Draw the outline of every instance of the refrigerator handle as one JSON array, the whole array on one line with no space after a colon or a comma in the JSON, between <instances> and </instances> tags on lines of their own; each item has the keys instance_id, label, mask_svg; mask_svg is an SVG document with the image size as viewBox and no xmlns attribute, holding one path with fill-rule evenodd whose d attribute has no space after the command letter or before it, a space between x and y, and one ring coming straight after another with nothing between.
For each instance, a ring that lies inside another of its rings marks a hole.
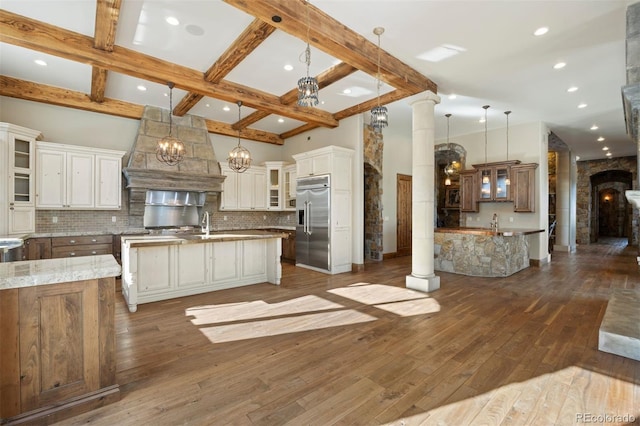
<instances>
[{"instance_id":1,"label":"refrigerator handle","mask_svg":"<svg viewBox=\"0 0 640 426\"><path fill-rule=\"evenodd\" d=\"M307 201L304 202L303 219L303 231L306 235L307 233L307 210Z\"/></svg>"},{"instance_id":2,"label":"refrigerator handle","mask_svg":"<svg viewBox=\"0 0 640 426\"><path fill-rule=\"evenodd\" d=\"M311 225L311 216L310 218L311 210L311 202L308 202L307 205L307 234L310 235L312 234Z\"/></svg>"}]
</instances>

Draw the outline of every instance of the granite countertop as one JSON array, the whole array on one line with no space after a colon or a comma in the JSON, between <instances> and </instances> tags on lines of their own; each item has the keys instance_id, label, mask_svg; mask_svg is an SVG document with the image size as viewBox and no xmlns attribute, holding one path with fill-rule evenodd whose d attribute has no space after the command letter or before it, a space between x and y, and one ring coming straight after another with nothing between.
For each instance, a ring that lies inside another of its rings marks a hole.
<instances>
[{"instance_id":1,"label":"granite countertop","mask_svg":"<svg viewBox=\"0 0 640 426\"><path fill-rule=\"evenodd\" d=\"M119 276L121 272L121 267L112 255L97 255L93 256L24 261L0 263L0 290L77 281Z\"/></svg>"},{"instance_id":2,"label":"granite countertop","mask_svg":"<svg viewBox=\"0 0 640 426\"><path fill-rule=\"evenodd\" d=\"M189 244L197 244L219 242L279 238L287 238L289 234L260 230L239 230L235 231L230 231L210 232L209 236L202 234L169 234L163 235L159 234L153 235L146 234L140 235L122 235L122 242L129 247L140 247Z\"/></svg>"},{"instance_id":3,"label":"granite countertop","mask_svg":"<svg viewBox=\"0 0 640 426\"><path fill-rule=\"evenodd\" d=\"M440 227L433 230L438 233L453 233L473 235L488 236L494 235L497 236L514 236L527 235L544 232L544 229L529 229L507 228L500 228L497 232L489 228L473 227L466 227L448 228Z\"/></svg>"}]
</instances>

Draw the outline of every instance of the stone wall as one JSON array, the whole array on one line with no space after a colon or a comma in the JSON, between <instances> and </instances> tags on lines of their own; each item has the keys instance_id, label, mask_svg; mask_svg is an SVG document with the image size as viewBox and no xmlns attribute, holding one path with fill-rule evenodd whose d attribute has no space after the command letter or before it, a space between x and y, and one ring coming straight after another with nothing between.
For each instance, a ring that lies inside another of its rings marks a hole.
<instances>
[{"instance_id":1,"label":"stone wall","mask_svg":"<svg viewBox=\"0 0 640 426\"><path fill-rule=\"evenodd\" d=\"M383 260L383 213L382 200L383 154L384 142L382 133L373 131L370 125L365 125L364 130L364 139L363 143L364 151L363 155L364 159L364 241L364 260L370 260L379 261Z\"/></svg>"},{"instance_id":2,"label":"stone wall","mask_svg":"<svg viewBox=\"0 0 640 426\"><path fill-rule=\"evenodd\" d=\"M592 225L595 219L592 215L593 205L593 193L594 189L591 184L591 177L600 172L620 170L632 173L632 181L635 189L637 178L637 157L620 157L610 159L600 160L578 161L577 166L578 177L577 182L576 209L576 242L579 244L589 244L592 240ZM638 210L634 208L631 219L631 236L630 240L633 245L638 245Z\"/></svg>"}]
</instances>

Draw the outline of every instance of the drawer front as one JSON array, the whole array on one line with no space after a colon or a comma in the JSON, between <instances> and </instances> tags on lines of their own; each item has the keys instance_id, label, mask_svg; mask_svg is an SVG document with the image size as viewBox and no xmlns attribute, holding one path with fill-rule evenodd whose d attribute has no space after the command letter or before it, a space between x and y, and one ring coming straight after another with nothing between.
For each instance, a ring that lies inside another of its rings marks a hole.
<instances>
[{"instance_id":1,"label":"drawer front","mask_svg":"<svg viewBox=\"0 0 640 426\"><path fill-rule=\"evenodd\" d=\"M65 246L85 245L88 244L92 245L99 244L112 244L113 239L113 235L97 235L93 236L88 236L66 237L56 237L52 238L52 247Z\"/></svg>"},{"instance_id":2,"label":"drawer front","mask_svg":"<svg viewBox=\"0 0 640 426\"><path fill-rule=\"evenodd\" d=\"M84 245L78 246L61 246L52 248L52 258L59 258L74 257L109 254L112 254L112 243L107 244Z\"/></svg>"}]
</instances>

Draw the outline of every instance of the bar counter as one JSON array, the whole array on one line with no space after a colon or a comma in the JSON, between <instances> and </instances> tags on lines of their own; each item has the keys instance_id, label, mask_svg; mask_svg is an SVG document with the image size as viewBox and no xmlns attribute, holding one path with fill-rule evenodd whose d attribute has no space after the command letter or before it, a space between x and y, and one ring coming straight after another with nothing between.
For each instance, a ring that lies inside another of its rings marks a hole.
<instances>
[{"instance_id":1,"label":"bar counter","mask_svg":"<svg viewBox=\"0 0 640 426\"><path fill-rule=\"evenodd\" d=\"M544 232L544 229L512 229L504 228L497 231L487 228L436 228L434 234L435 251L434 270L472 276L493 277L506 277L529 267L529 252L528 235Z\"/></svg>"}]
</instances>

